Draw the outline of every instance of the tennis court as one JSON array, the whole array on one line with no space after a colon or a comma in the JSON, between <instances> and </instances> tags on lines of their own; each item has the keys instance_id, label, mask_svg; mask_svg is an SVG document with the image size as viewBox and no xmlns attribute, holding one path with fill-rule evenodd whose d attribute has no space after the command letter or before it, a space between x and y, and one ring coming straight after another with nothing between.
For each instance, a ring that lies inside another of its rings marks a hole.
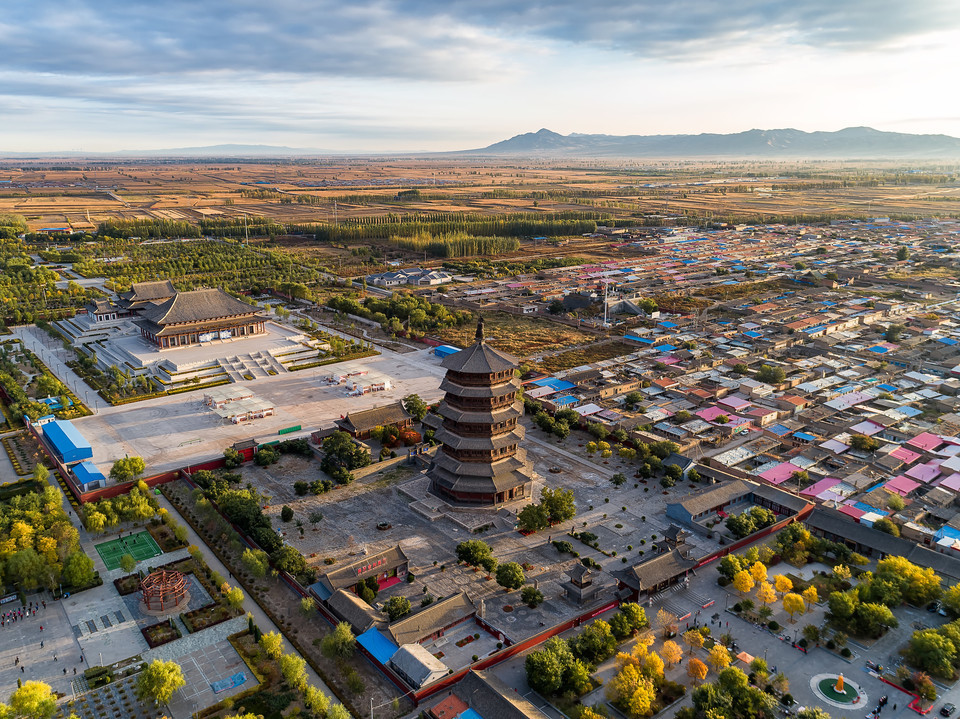
<instances>
[{"instance_id":1,"label":"tennis court","mask_svg":"<svg viewBox=\"0 0 960 719\"><path fill-rule=\"evenodd\" d=\"M120 559L124 554L129 554L139 562L162 554L161 550L151 535L146 530L135 534L112 540L95 545L98 552L106 566L107 570L113 570L120 567Z\"/></svg>"}]
</instances>

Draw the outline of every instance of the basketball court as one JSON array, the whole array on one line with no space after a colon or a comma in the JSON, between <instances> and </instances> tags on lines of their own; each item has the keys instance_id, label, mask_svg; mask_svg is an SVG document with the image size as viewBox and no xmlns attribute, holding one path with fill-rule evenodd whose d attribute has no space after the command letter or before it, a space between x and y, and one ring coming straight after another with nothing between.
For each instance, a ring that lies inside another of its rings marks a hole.
<instances>
[{"instance_id":1,"label":"basketball court","mask_svg":"<svg viewBox=\"0 0 960 719\"><path fill-rule=\"evenodd\" d=\"M120 559L124 554L129 554L139 562L162 554L161 550L151 535L145 531L95 545L100 556L106 566L107 570L113 570L120 567Z\"/></svg>"}]
</instances>

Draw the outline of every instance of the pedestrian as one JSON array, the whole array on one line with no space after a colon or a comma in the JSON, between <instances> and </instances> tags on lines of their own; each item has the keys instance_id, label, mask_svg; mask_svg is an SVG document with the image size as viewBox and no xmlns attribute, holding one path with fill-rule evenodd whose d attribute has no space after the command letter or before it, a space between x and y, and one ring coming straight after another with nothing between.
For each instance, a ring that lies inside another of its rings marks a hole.
<instances>
[{"instance_id":1,"label":"pedestrian","mask_svg":"<svg viewBox=\"0 0 960 719\"><path fill-rule=\"evenodd\" d=\"M75 666L73 669L73 674L76 675L77 673L77 669Z\"/></svg>"},{"instance_id":2,"label":"pedestrian","mask_svg":"<svg viewBox=\"0 0 960 719\"><path fill-rule=\"evenodd\" d=\"M65 675L67 674L67 670L65 666L63 669L63 675Z\"/></svg>"},{"instance_id":3,"label":"pedestrian","mask_svg":"<svg viewBox=\"0 0 960 719\"><path fill-rule=\"evenodd\" d=\"M24 667L22 666L19 668L21 669L21 673L24 673Z\"/></svg>"},{"instance_id":4,"label":"pedestrian","mask_svg":"<svg viewBox=\"0 0 960 719\"><path fill-rule=\"evenodd\" d=\"M41 641L40 646L41 650L44 646L44 642L42 641Z\"/></svg>"},{"instance_id":5,"label":"pedestrian","mask_svg":"<svg viewBox=\"0 0 960 719\"><path fill-rule=\"evenodd\" d=\"M57 655L54 655L54 662L57 662L58 660Z\"/></svg>"},{"instance_id":6,"label":"pedestrian","mask_svg":"<svg viewBox=\"0 0 960 719\"><path fill-rule=\"evenodd\" d=\"M40 630L42 633L43 629L43 625L40 625Z\"/></svg>"},{"instance_id":7,"label":"pedestrian","mask_svg":"<svg viewBox=\"0 0 960 719\"><path fill-rule=\"evenodd\" d=\"M44 610L46 607L46 603L44 599L42 602L42 603Z\"/></svg>"},{"instance_id":8,"label":"pedestrian","mask_svg":"<svg viewBox=\"0 0 960 719\"><path fill-rule=\"evenodd\" d=\"M19 664L19 657L17 656L15 660L15 666L18 666Z\"/></svg>"},{"instance_id":9,"label":"pedestrian","mask_svg":"<svg viewBox=\"0 0 960 719\"><path fill-rule=\"evenodd\" d=\"M897 708L897 706L896 702L893 706L893 707L894 712Z\"/></svg>"}]
</instances>

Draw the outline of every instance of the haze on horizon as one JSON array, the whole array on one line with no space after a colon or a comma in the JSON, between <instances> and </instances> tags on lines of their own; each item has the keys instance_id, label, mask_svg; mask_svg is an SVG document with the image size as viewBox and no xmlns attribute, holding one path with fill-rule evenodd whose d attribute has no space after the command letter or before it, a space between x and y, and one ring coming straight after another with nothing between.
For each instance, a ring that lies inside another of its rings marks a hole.
<instances>
[{"instance_id":1,"label":"haze on horizon","mask_svg":"<svg viewBox=\"0 0 960 719\"><path fill-rule=\"evenodd\" d=\"M897 132L960 134L960 100L953 75L960 62L960 13L955 0L674 0L609 0L598 10L579 0L544 0L534 3L499 0L296 0L219 0L147 2L136 0L8 0L0 20L1 151L119 151L224 144L265 144L336 151L444 151L479 147L544 126L561 133L652 134L720 132L792 127L809 131L864 125Z\"/></svg>"}]
</instances>

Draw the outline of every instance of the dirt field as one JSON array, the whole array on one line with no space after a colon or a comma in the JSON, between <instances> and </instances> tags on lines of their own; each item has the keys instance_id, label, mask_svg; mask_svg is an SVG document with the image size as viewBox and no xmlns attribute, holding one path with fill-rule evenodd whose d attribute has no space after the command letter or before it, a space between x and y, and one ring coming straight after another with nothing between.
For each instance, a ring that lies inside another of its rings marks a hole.
<instances>
[{"instance_id":1,"label":"dirt field","mask_svg":"<svg viewBox=\"0 0 960 719\"><path fill-rule=\"evenodd\" d=\"M485 334L492 346L522 358L545 351L550 351L594 341L596 336L576 328L541 318L535 318L497 312L499 313L484 313ZM437 333L445 341L458 346L464 347L472 343L475 332L475 323L468 323L464 328L447 328Z\"/></svg>"},{"instance_id":2,"label":"dirt field","mask_svg":"<svg viewBox=\"0 0 960 719\"><path fill-rule=\"evenodd\" d=\"M323 223L389 213L462 212L496 215L511 212L541 213L594 210L625 218L649 213L692 213L702 217L733 215L781 217L787 214L845 213L950 215L960 213L960 186L954 179L932 184L904 174L903 168L882 164L739 162L666 162L506 161L480 164L469 160L403 158L386 162L370 159L328 158L313 160L174 162L73 160L65 167L62 161L0 161L0 180L10 180L0 191L0 212L26 215L31 228L67 226L75 230L93 230L98 222L112 218L196 219L260 214L282 223ZM400 201L397 191L416 187L421 197ZM931 165L930 174L943 171Z\"/></svg>"}]
</instances>

